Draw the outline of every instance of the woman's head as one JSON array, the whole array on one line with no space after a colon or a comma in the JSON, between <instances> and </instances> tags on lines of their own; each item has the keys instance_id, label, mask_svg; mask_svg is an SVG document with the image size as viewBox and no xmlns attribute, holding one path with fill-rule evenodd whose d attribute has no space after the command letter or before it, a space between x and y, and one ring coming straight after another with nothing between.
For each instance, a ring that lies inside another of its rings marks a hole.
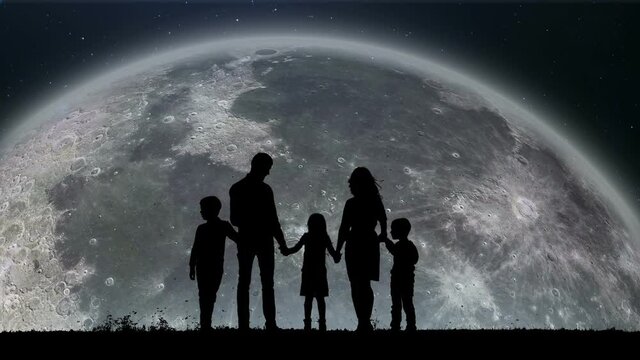
<instances>
[{"instance_id":1,"label":"woman's head","mask_svg":"<svg viewBox=\"0 0 640 360\"><path fill-rule=\"evenodd\" d=\"M325 234L326 232L326 222L324 216L318 213L313 213L315 214L310 215L307 225L308 227L308 231L311 233Z\"/></svg>"},{"instance_id":2,"label":"woman's head","mask_svg":"<svg viewBox=\"0 0 640 360\"><path fill-rule=\"evenodd\" d=\"M367 197L380 197L379 190L380 186L376 180L368 169L364 167L357 167L352 173L349 179L349 185L351 192L355 197L360 197L362 196Z\"/></svg>"}]
</instances>

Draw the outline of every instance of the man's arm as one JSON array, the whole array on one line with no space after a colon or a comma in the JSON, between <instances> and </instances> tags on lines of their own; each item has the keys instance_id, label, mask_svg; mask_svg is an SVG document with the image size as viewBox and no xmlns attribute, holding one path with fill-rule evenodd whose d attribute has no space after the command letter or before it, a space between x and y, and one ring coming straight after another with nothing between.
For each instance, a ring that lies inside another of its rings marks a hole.
<instances>
[{"instance_id":1,"label":"man's arm","mask_svg":"<svg viewBox=\"0 0 640 360\"><path fill-rule=\"evenodd\" d=\"M267 185L269 196L270 218L271 216L270 222L273 233L273 236L276 240L281 251L281 252L285 249L287 249L287 247L283 232L281 228L278 217L273 192L269 186Z\"/></svg>"},{"instance_id":2,"label":"man's arm","mask_svg":"<svg viewBox=\"0 0 640 360\"><path fill-rule=\"evenodd\" d=\"M230 223L237 227L240 227L241 217L240 210L241 205L239 202L241 201L239 197L236 193L237 193L236 184L235 184L229 189L230 205Z\"/></svg>"},{"instance_id":3,"label":"man's arm","mask_svg":"<svg viewBox=\"0 0 640 360\"><path fill-rule=\"evenodd\" d=\"M392 240L388 239L389 238L384 238L384 242L388 251L393 255L395 255L396 250L395 245Z\"/></svg>"},{"instance_id":4,"label":"man's arm","mask_svg":"<svg viewBox=\"0 0 640 360\"><path fill-rule=\"evenodd\" d=\"M286 242L284 238L284 235L281 229L278 224L278 228L275 230L274 237L276 240L280 249L282 250L287 248Z\"/></svg>"},{"instance_id":5,"label":"man's arm","mask_svg":"<svg viewBox=\"0 0 640 360\"><path fill-rule=\"evenodd\" d=\"M287 249L286 254L286 255L290 255L295 253L299 251L305 244L307 239L305 235L303 235L299 241L291 248Z\"/></svg>"}]
</instances>

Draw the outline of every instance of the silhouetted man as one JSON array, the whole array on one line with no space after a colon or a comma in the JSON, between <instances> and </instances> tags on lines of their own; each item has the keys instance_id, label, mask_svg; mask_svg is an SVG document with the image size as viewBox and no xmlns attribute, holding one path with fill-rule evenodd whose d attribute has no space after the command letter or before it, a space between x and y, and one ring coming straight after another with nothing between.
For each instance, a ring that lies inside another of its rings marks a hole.
<instances>
[{"instance_id":1,"label":"silhouetted man","mask_svg":"<svg viewBox=\"0 0 640 360\"><path fill-rule=\"evenodd\" d=\"M258 153L253 157L249 174L244 178L233 185L230 190L230 222L237 227L241 239L238 248L239 276L238 280L237 299L239 329L244 330L249 329L249 294L252 268L254 257L258 258L262 288L263 311L266 322L265 326L268 331L277 329L275 317L274 278L274 248L273 237L277 240L281 252L287 248L277 215L272 188L263 181L268 174L273 164L272 158L267 153Z\"/></svg>"}]
</instances>

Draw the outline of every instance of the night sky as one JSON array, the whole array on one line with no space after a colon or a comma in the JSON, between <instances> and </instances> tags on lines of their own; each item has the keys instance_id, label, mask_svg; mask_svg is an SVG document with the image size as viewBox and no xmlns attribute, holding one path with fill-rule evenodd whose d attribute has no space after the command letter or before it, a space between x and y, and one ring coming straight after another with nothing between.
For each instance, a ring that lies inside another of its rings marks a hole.
<instances>
[{"instance_id":1,"label":"night sky","mask_svg":"<svg viewBox=\"0 0 640 360\"><path fill-rule=\"evenodd\" d=\"M209 34L214 38L245 34L258 34L265 29L286 34L306 33L349 38L364 38L433 54L435 60L507 90L509 96L535 112L552 116L544 119L557 127L566 127L570 139L589 145L589 154L606 162L609 169L608 177L625 186L621 190L634 206L640 207L640 106L637 87L640 81L640 5L577 3L559 5L528 3L479 4L475 2L448 4L417 3L393 4L358 2L315 3L258 1L233 1L225 3L194 1L95 4L90 2L59 4L50 3L18 4L0 0L0 138L20 119L18 115L44 99L68 90L81 74L95 74L127 63L131 57L177 47Z\"/></svg>"}]
</instances>

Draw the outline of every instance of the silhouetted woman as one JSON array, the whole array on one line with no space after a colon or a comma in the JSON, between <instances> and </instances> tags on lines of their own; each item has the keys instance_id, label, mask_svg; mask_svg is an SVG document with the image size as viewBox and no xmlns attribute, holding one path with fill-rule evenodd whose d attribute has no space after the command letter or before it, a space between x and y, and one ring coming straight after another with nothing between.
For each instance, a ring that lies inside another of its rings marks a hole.
<instances>
[{"instance_id":1,"label":"silhouetted woman","mask_svg":"<svg viewBox=\"0 0 640 360\"><path fill-rule=\"evenodd\" d=\"M379 238L387 238L387 220L384 207L379 192L379 186L369 170L363 167L359 167L354 170L349 179L349 186L353 197L347 200L344 207L342 221L340 226L337 244L337 252L340 253L343 246L346 242L345 259L351 290L351 294L358 321L358 331L371 331L372 327L370 320L373 307L374 297L370 281L379 281L379 267L380 261ZM379 221L381 232L379 236L374 232Z\"/></svg>"}]
</instances>

